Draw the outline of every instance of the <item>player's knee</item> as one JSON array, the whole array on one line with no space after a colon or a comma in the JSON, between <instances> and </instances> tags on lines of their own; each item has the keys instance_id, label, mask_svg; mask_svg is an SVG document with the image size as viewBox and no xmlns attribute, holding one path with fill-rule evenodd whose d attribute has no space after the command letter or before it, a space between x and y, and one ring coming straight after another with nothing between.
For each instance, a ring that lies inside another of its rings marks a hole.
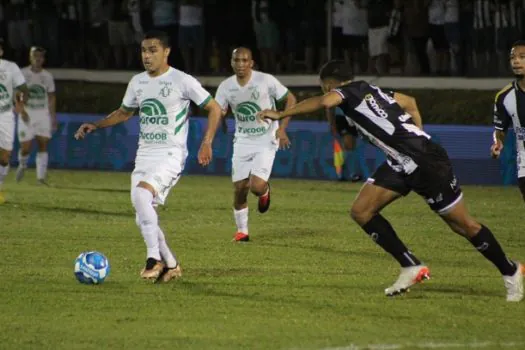
<instances>
[{"instance_id":1,"label":"player's knee","mask_svg":"<svg viewBox=\"0 0 525 350\"><path fill-rule=\"evenodd\" d=\"M131 200L134 207L139 215L142 208L152 204L153 195L152 194L148 189L141 187L137 187L132 188L131 195Z\"/></svg>"},{"instance_id":2,"label":"player's knee","mask_svg":"<svg viewBox=\"0 0 525 350\"><path fill-rule=\"evenodd\" d=\"M355 204L351 207L350 211L350 215L353 220L359 224L362 225L366 224L373 216L374 215L374 211L363 205Z\"/></svg>"}]
</instances>

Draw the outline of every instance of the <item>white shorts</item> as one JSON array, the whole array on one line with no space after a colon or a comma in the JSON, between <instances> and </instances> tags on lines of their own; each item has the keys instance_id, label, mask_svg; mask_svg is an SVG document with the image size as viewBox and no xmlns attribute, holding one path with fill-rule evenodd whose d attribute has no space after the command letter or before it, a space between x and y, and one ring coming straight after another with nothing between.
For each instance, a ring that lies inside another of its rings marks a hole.
<instances>
[{"instance_id":1,"label":"white shorts","mask_svg":"<svg viewBox=\"0 0 525 350\"><path fill-rule=\"evenodd\" d=\"M379 56L384 54L388 54L388 45L387 43L389 31L388 27L381 27L379 28L373 28L368 30L369 48L369 56L374 57Z\"/></svg>"},{"instance_id":2,"label":"white shorts","mask_svg":"<svg viewBox=\"0 0 525 350\"><path fill-rule=\"evenodd\" d=\"M29 125L24 122L20 117L17 118L18 122L18 136L19 142L24 142L29 141L33 139L37 136L45 137L50 139L52 135L52 128L51 119L49 115L37 115L29 114Z\"/></svg>"},{"instance_id":3,"label":"white shorts","mask_svg":"<svg viewBox=\"0 0 525 350\"><path fill-rule=\"evenodd\" d=\"M187 151L181 151L176 152L172 151L173 156L153 157L138 157L135 161L135 167L131 176L131 189L137 186L139 182L145 182L152 186L156 192L154 200L154 204L158 204L163 205L170 191L176 184L180 178L186 161Z\"/></svg>"},{"instance_id":4,"label":"white shorts","mask_svg":"<svg viewBox=\"0 0 525 350\"><path fill-rule=\"evenodd\" d=\"M278 142L273 140L270 144L260 145L248 145L235 143L234 146L232 161L232 181L236 182L247 179L252 175L256 176L266 181L268 181L272 170L273 164L278 147Z\"/></svg>"},{"instance_id":5,"label":"white shorts","mask_svg":"<svg viewBox=\"0 0 525 350\"><path fill-rule=\"evenodd\" d=\"M5 114L0 114L0 148L7 151L11 151L13 149L13 145L15 136L15 122L13 113L9 113Z\"/></svg>"}]
</instances>

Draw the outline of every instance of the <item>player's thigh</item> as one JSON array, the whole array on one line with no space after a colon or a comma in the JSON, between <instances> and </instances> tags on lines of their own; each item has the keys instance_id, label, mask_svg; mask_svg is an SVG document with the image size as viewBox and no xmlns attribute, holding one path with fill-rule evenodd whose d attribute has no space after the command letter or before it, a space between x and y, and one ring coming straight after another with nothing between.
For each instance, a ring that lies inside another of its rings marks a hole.
<instances>
[{"instance_id":1,"label":"player's thigh","mask_svg":"<svg viewBox=\"0 0 525 350\"><path fill-rule=\"evenodd\" d=\"M352 217L357 220L366 216L366 217L379 212L390 203L399 198L408 194L410 190L405 183L404 176L405 175L395 172L386 162L379 166L375 172L365 183L358 194L352 205L351 212Z\"/></svg>"},{"instance_id":2,"label":"player's thigh","mask_svg":"<svg viewBox=\"0 0 525 350\"><path fill-rule=\"evenodd\" d=\"M15 135L15 123L13 115L0 115L0 149L11 152L13 148L14 139Z\"/></svg>"},{"instance_id":3,"label":"player's thigh","mask_svg":"<svg viewBox=\"0 0 525 350\"><path fill-rule=\"evenodd\" d=\"M184 168L186 157L182 156L178 157L145 159L144 158L136 162L136 165L131 177L131 185L132 189L137 186L140 182L144 182L150 185L155 191L154 203L163 205L170 191L178 182Z\"/></svg>"},{"instance_id":4,"label":"player's thigh","mask_svg":"<svg viewBox=\"0 0 525 350\"><path fill-rule=\"evenodd\" d=\"M36 140L39 152L46 152L50 139L50 137L37 135L35 136L35 140Z\"/></svg>"},{"instance_id":5,"label":"player's thigh","mask_svg":"<svg viewBox=\"0 0 525 350\"><path fill-rule=\"evenodd\" d=\"M424 198L430 208L438 214L444 215L453 209L461 200L463 196L460 186L449 161L442 161L435 161L435 166L431 169L419 168L407 177L409 184L414 191Z\"/></svg>"},{"instance_id":6,"label":"player's thigh","mask_svg":"<svg viewBox=\"0 0 525 350\"><path fill-rule=\"evenodd\" d=\"M251 171L251 176L257 178L253 181L261 182L261 180L264 182L268 182L273 166L277 149L273 144L271 146L263 148L255 154Z\"/></svg>"},{"instance_id":7,"label":"player's thigh","mask_svg":"<svg viewBox=\"0 0 525 350\"><path fill-rule=\"evenodd\" d=\"M52 133L52 127L51 120L49 116L42 116L38 117L35 117L33 122L31 124L35 138L36 137L44 138L48 140L51 139Z\"/></svg>"},{"instance_id":8,"label":"player's thigh","mask_svg":"<svg viewBox=\"0 0 525 350\"><path fill-rule=\"evenodd\" d=\"M17 136L20 143L24 143L33 140L34 136L33 129L31 122L27 123L22 120L22 119L18 117L17 120Z\"/></svg>"},{"instance_id":9,"label":"player's thigh","mask_svg":"<svg viewBox=\"0 0 525 350\"><path fill-rule=\"evenodd\" d=\"M256 151L254 147L251 147L247 145L243 145L235 144L232 157L232 182L236 183L237 182L243 180L249 179Z\"/></svg>"}]
</instances>

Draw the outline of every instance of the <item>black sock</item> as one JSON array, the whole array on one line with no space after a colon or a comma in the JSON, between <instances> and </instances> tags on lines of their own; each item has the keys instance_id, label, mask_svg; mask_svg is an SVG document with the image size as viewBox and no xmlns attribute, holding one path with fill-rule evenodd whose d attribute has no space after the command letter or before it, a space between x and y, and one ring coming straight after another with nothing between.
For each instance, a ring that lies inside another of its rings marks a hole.
<instances>
[{"instance_id":1,"label":"black sock","mask_svg":"<svg viewBox=\"0 0 525 350\"><path fill-rule=\"evenodd\" d=\"M487 259L491 261L498 269L502 275L511 276L515 274L517 267L514 263L507 258L498 242L488 227L483 226L476 236L470 239L471 244Z\"/></svg>"},{"instance_id":2,"label":"black sock","mask_svg":"<svg viewBox=\"0 0 525 350\"><path fill-rule=\"evenodd\" d=\"M400 264L403 267L408 267L422 264L407 248L399 238L390 224L386 219L379 214L377 214L369 221L364 225L362 227L368 235L370 235L373 240L387 252L391 254Z\"/></svg>"}]
</instances>

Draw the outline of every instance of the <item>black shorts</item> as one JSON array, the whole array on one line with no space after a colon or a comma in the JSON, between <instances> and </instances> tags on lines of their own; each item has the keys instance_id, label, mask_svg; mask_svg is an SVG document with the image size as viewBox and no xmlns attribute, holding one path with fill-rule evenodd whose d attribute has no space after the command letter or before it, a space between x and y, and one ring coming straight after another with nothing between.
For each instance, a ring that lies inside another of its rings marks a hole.
<instances>
[{"instance_id":1,"label":"black shorts","mask_svg":"<svg viewBox=\"0 0 525 350\"><path fill-rule=\"evenodd\" d=\"M408 175L403 173L397 172L386 162L379 166L375 172L367 182L387 189L398 193L405 196L412 190L424 198L432 210L440 214L444 214L462 199L462 191L454 174L450 161L446 162L439 160L438 165L429 170L420 166L412 173Z\"/></svg>"},{"instance_id":2,"label":"black shorts","mask_svg":"<svg viewBox=\"0 0 525 350\"><path fill-rule=\"evenodd\" d=\"M343 115L337 114L339 115L335 115L335 124L337 132L341 137L347 135L357 136L357 132L355 128L351 126L350 125L346 119L347 118Z\"/></svg>"}]
</instances>

